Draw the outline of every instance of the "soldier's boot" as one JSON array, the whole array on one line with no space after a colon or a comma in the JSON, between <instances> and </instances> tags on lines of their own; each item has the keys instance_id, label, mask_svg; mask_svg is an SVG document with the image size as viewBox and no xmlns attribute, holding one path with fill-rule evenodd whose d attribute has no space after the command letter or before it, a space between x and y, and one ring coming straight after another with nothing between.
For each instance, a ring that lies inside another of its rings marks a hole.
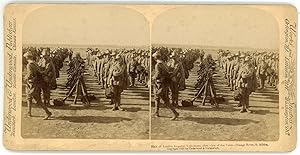
<instances>
[{"instance_id":1,"label":"soldier's boot","mask_svg":"<svg viewBox=\"0 0 300 155\"><path fill-rule=\"evenodd\" d=\"M126 111L124 109L119 106L116 108L121 111Z\"/></svg>"},{"instance_id":2,"label":"soldier's boot","mask_svg":"<svg viewBox=\"0 0 300 155\"><path fill-rule=\"evenodd\" d=\"M28 110L27 115L28 117L32 117L31 111L32 107L31 108L32 104L32 101L27 101Z\"/></svg>"},{"instance_id":3,"label":"soldier's boot","mask_svg":"<svg viewBox=\"0 0 300 155\"><path fill-rule=\"evenodd\" d=\"M172 111L174 115L171 119L171 120L175 120L179 115L179 114L175 109L170 103L168 99L169 98L164 98L164 102L167 107Z\"/></svg>"},{"instance_id":4,"label":"soldier's boot","mask_svg":"<svg viewBox=\"0 0 300 155\"><path fill-rule=\"evenodd\" d=\"M249 110L249 97L246 101L246 105L244 106L246 106L246 110L248 113L252 113L253 112Z\"/></svg>"},{"instance_id":5,"label":"soldier's boot","mask_svg":"<svg viewBox=\"0 0 300 155\"><path fill-rule=\"evenodd\" d=\"M115 103L115 99L113 98L111 98L110 104L113 105L112 109L110 110L114 111L118 110L118 108L116 104Z\"/></svg>"},{"instance_id":6,"label":"soldier's boot","mask_svg":"<svg viewBox=\"0 0 300 155\"><path fill-rule=\"evenodd\" d=\"M246 106L243 102L242 106L242 110L241 108L240 113L248 112L247 111Z\"/></svg>"},{"instance_id":7,"label":"soldier's boot","mask_svg":"<svg viewBox=\"0 0 300 155\"><path fill-rule=\"evenodd\" d=\"M114 104L112 109L110 110L114 111L118 110L118 107Z\"/></svg>"},{"instance_id":8,"label":"soldier's boot","mask_svg":"<svg viewBox=\"0 0 300 155\"><path fill-rule=\"evenodd\" d=\"M47 114L44 118L44 120L48 120L52 115L52 113L51 112L47 112Z\"/></svg>"},{"instance_id":9,"label":"soldier's boot","mask_svg":"<svg viewBox=\"0 0 300 155\"><path fill-rule=\"evenodd\" d=\"M153 116L158 117L160 117L159 112L159 104L160 106L159 100L155 100L155 115Z\"/></svg>"},{"instance_id":10,"label":"soldier's boot","mask_svg":"<svg viewBox=\"0 0 300 155\"><path fill-rule=\"evenodd\" d=\"M175 112L175 108L174 111L172 110L174 114L174 116L170 119L173 120L177 120L175 119L179 117L179 114L176 110Z\"/></svg>"},{"instance_id":11,"label":"soldier's boot","mask_svg":"<svg viewBox=\"0 0 300 155\"><path fill-rule=\"evenodd\" d=\"M241 108L240 113L248 112L247 111L246 103L244 102L246 102L245 99L246 98L244 98L239 99L243 101L240 101L241 106L242 104L242 110Z\"/></svg>"},{"instance_id":12,"label":"soldier's boot","mask_svg":"<svg viewBox=\"0 0 300 155\"><path fill-rule=\"evenodd\" d=\"M243 108L243 109L240 110L240 113L244 113L248 111L247 110Z\"/></svg>"},{"instance_id":13,"label":"soldier's boot","mask_svg":"<svg viewBox=\"0 0 300 155\"><path fill-rule=\"evenodd\" d=\"M122 108L121 108L120 104L121 106L121 99L120 101L121 96L119 96L117 100L117 106L118 110L122 111L126 111Z\"/></svg>"},{"instance_id":14,"label":"soldier's boot","mask_svg":"<svg viewBox=\"0 0 300 155\"><path fill-rule=\"evenodd\" d=\"M38 102L38 106L39 104L45 112L46 113L46 117L45 115L44 120L47 120L51 117L52 113L47 109L46 105L41 102L43 101L36 101Z\"/></svg>"}]
</instances>

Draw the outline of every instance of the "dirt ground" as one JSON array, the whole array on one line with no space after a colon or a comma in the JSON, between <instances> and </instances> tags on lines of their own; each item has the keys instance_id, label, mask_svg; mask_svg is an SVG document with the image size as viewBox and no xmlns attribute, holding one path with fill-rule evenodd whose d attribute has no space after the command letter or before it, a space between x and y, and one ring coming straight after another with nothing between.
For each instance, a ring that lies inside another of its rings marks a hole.
<instances>
[{"instance_id":1,"label":"dirt ground","mask_svg":"<svg viewBox=\"0 0 300 155\"><path fill-rule=\"evenodd\" d=\"M201 105L201 99L197 99L193 107L178 108L177 111L181 114L177 121L170 121L172 114L167 108L160 108L160 115L163 117L152 117L151 122L151 139L170 140L195 140L212 141L216 140L221 141L274 141L279 139L279 96L278 91L276 91L272 88L266 88L265 90L252 93L250 97L250 108L253 113L239 113L240 108L237 105L238 101L233 101L233 92L227 86L222 74L219 71L214 77L215 85L217 90L217 94L224 97L226 101L217 108L212 107L209 102L204 106ZM187 84L187 89L181 92L180 91L179 100L188 99L192 99L196 93L193 86L197 78L197 64L196 64L186 82ZM152 114L154 114L154 107L151 108Z\"/></svg>"},{"instance_id":2,"label":"dirt ground","mask_svg":"<svg viewBox=\"0 0 300 155\"><path fill-rule=\"evenodd\" d=\"M50 107L49 109L53 114L50 120L42 120L45 115L42 109L35 105L32 111L33 117L28 117L25 115L27 111L25 93L23 93L22 122L22 127L21 132L23 138L71 138L110 139L149 139L149 95L148 88L139 84L137 86L124 91L121 96L122 107L126 111L111 111L112 105L109 104L109 100L105 99L104 92L97 83L96 77L92 76L91 70L87 70L87 75L85 75L87 87L89 93L95 95L97 99L91 102L92 106L90 107L83 107L80 101L77 105L71 105L73 97L66 101L66 106L60 107ZM58 89L51 92L51 99L64 97L67 90L64 86L67 78L66 72L67 66L66 64L60 72L61 76L57 79L58 85Z\"/></svg>"}]
</instances>

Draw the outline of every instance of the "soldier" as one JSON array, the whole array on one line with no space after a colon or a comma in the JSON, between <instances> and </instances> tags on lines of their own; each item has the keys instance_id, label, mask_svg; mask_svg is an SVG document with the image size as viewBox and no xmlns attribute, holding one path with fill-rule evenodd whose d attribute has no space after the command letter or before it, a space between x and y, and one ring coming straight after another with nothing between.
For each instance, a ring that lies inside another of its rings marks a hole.
<instances>
[{"instance_id":1,"label":"soldier","mask_svg":"<svg viewBox=\"0 0 300 155\"><path fill-rule=\"evenodd\" d=\"M120 107L121 103L121 94L123 91L126 84L124 82L124 75L126 75L126 67L125 63L121 57L120 55L116 55L112 64L109 71L109 77L108 75L109 84L108 84L111 89L113 93L113 95L111 99L113 106L112 110L114 111L116 110L120 110L122 111L125 110Z\"/></svg>"},{"instance_id":2,"label":"soldier","mask_svg":"<svg viewBox=\"0 0 300 155\"><path fill-rule=\"evenodd\" d=\"M240 69L237 79L237 86L240 92L241 97L240 97L239 101L240 103L238 104L242 105L241 113L246 112L251 112L249 109L249 95L250 95L252 91L253 77L254 72L254 68L250 62L250 58L251 57L247 56L244 61L242 66Z\"/></svg>"},{"instance_id":3,"label":"soldier","mask_svg":"<svg viewBox=\"0 0 300 155\"><path fill-rule=\"evenodd\" d=\"M160 99L162 99L163 100L165 105L172 111L174 116L170 119L173 120L174 120L180 115L170 103L168 93L167 94L169 87L169 81L168 77L170 76L169 70L165 62L163 62L161 53L162 52L158 51L154 53L153 56L156 60L156 64L154 70L154 74L153 78L154 84L154 92L155 106L156 108L155 113L156 117L160 117L159 113L159 109Z\"/></svg>"},{"instance_id":4,"label":"soldier","mask_svg":"<svg viewBox=\"0 0 300 155\"><path fill-rule=\"evenodd\" d=\"M228 82L228 86L230 87L230 90L233 90L233 84L231 71L232 71L234 63L233 59L234 57L234 55L230 54L228 57L228 59L226 63L226 74Z\"/></svg>"},{"instance_id":5,"label":"soldier","mask_svg":"<svg viewBox=\"0 0 300 155\"><path fill-rule=\"evenodd\" d=\"M236 89L235 84L238 72L240 68L240 62L239 55L240 57L240 52L236 53L234 56L234 60L233 60L231 68L230 73L231 76L229 77L231 78L230 81L230 87L232 91Z\"/></svg>"},{"instance_id":6,"label":"soldier","mask_svg":"<svg viewBox=\"0 0 300 155\"><path fill-rule=\"evenodd\" d=\"M265 82L267 75L266 75L267 73L268 65L265 61L265 57L263 57L258 63L257 70L257 74L259 79L259 83L260 85L259 89L264 89L265 87Z\"/></svg>"},{"instance_id":7,"label":"soldier","mask_svg":"<svg viewBox=\"0 0 300 155\"><path fill-rule=\"evenodd\" d=\"M132 53L131 58L128 64L128 69L127 67L130 79L130 87L133 87L135 84L135 79L137 76L136 70L137 68L138 63L136 59L135 60L135 55L133 54Z\"/></svg>"},{"instance_id":8,"label":"soldier","mask_svg":"<svg viewBox=\"0 0 300 155\"><path fill-rule=\"evenodd\" d=\"M97 76L98 84L104 86L103 84L102 75L102 70L101 72L102 68L102 66L103 62L102 64L103 58L103 56L100 50L97 54L97 60L96 58L97 64L97 71L96 69Z\"/></svg>"},{"instance_id":9,"label":"soldier","mask_svg":"<svg viewBox=\"0 0 300 155\"><path fill-rule=\"evenodd\" d=\"M56 89L56 69L50 57L50 49L48 48L46 48L42 50L41 58L42 57L39 61L38 65L40 66L44 73L43 78L42 76L41 86L43 94L43 97L45 105L50 105L50 89Z\"/></svg>"},{"instance_id":10,"label":"soldier","mask_svg":"<svg viewBox=\"0 0 300 155\"><path fill-rule=\"evenodd\" d=\"M42 80L43 73L38 65L34 60L34 57L32 53L31 52L27 52L24 56L27 60L28 61L27 68L27 73L25 77L26 83L26 89L27 95L26 99L27 99L28 112L28 116L30 117L32 116L31 109L32 103L32 99L35 99L38 105L41 106L44 111L45 111L46 115L43 120L47 120L52 114L47 108L45 104L42 102L41 97L41 89L40 84Z\"/></svg>"},{"instance_id":11,"label":"soldier","mask_svg":"<svg viewBox=\"0 0 300 155\"><path fill-rule=\"evenodd\" d=\"M115 53L113 53L111 54L109 50L106 50L104 54L105 54L104 58L103 73L103 80L105 84L104 87L105 88L109 87L107 86L109 81L106 79L108 79L109 71L112 61L111 62L111 57L115 55Z\"/></svg>"},{"instance_id":12,"label":"soldier","mask_svg":"<svg viewBox=\"0 0 300 155\"><path fill-rule=\"evenodd\" d=\"M97 69L97 60L96 62L97 58L97 51L93 50L91 54L93 54L91 56L92 68L94 72L94 76L97 77L97 71L96 73Z\"/></svg>"},{"instance_id":13,"label":"soldier","mask_svg":"<svg viewBox=\"0 0 300 155\"><path fill-rule=\"evenodd\" d=\"M168 61L168 65L172 73L170 79L171 77L170 87L172 99L172 105L176 107L178 107L178 100L179 90L183 90L184 89L185 75L184 69L182 64L179 60L175 51L173 51L170 56L170 60Z\"/></svg>"},{"instance_id":14,"label":"soldier","mask_svg":"<svg viewBox=\"0 0 300 155\"><path fill-rule=\"evenodd\" d=\"M99 70L99 76L100 80L99 78L100 82L99 83L101 84L101 88L104 89L105 88L104 73L104 67L105 63L109 62L108 61L107 56L106 58L105 52L101 54L101 58Z\"/></svg>"}]
</instances>

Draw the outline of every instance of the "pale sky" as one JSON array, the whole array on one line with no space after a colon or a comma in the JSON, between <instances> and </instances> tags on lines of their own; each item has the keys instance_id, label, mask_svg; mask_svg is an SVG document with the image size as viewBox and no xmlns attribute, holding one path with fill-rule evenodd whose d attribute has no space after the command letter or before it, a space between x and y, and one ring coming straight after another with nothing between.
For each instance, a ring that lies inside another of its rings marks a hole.
<instances>
[{"instance_id":1,"label":"pale sky","mask_svg":"<svg viewBox=\"0 0 300 155\"><path fill-rule=\"evenodd\" d=\"M275 18L264 11L248 7L239 7L210 5L205 7L197 6L191 6L167 10L161 14L154 20L152 32L152 43L157 44L178 44L189 45L210 46L241 47L277 49L279 43L278 24Z\"/></svg>"},{"instance_id":2,"label":"pale sky","mask_svg":"<svg viewBox=\"0 0 300 155\"><path fill-rule=\"evenodd\" d=\"M84 7L84 5L74 5L72 7L62 6L50 6L42 8L33 12L28 15L24 23L23 30L23 44L61 44L84 45L107 45L130 46L142 46L149 45L150 41L150 37L149 24L146 20L143 15L133 10L125 8L110 6L94 6Z\"/></svg>"}]
</instances>

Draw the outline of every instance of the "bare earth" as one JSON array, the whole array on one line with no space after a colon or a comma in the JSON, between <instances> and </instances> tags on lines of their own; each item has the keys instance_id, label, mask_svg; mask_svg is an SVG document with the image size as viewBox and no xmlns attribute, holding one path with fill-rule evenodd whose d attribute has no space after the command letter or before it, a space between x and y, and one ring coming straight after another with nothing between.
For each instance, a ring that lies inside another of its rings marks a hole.
<instances>
[{"instance_id":1,"label":"bare earth","mask_svg":"<svg viewBox=\"0 0 300 155\"><path fill-rule=\"evenodd\" d=\"M175 121L170 121L172 114L167 108L160 108L160 114L162 117L157 118L152 116L151 123L151 139L170 140L192 140L215 141L213 140L222 141L276 141L279 137L279 107L278 109L279 100L278 91L276 91L272 88L267 88L263 91L252 93L250 97L250 108L253 113L239 113L240 108L237 105L238 101L233 101L233 93L227 86L222 74L219 72L214 76L214 80L218 95L222 95L226 100L224 104L220 104L220 108L211 107L207 100L205 106L201 105L201 99L197 99L194 103L195 107L177 108L180 115L179 119ZM187 89L181 92L179 99L192 99L196 93L193 86L197 78L197 64L196 64L192 71L188 80L186 81L187 85ZM154 113L154 107L152 107L152 113Z\"/></svg>"},{"instance_id":2,"label":"bare earth","mask_svg":"<svg viewBox=\"0 0 300 155\"><path fill-rule=\"evenodd\" d=\"M104 89L101 89L91 71L87 70L86 80L88 92L96 96L97 100L91 102L92 106L90 107L83 107L80 101L78 100L77 105L70 105L72 102L72 98L66 101L67 106L59 107L50 107L49 109L53 114L52 120L43 120L44 114L43 110L35 105L32 111L33 117L28 117L25 115L27 111L25 93L23 93L22 124L22 138L67 138L71 139L74 138L78 139L80 138L103 139L149 139L149 95L148 88L139 84L135 87L124 91L121 96L121 100L122 106L126 111L111 111L112 105L109 104L109 100L104 97ZM67 90L64 86L67 78L66 72L67 66L66 64L60 72L61 76L58 80L58 89L51 92L51 99L64 97Z\"/></svg>"}]
</instances>

